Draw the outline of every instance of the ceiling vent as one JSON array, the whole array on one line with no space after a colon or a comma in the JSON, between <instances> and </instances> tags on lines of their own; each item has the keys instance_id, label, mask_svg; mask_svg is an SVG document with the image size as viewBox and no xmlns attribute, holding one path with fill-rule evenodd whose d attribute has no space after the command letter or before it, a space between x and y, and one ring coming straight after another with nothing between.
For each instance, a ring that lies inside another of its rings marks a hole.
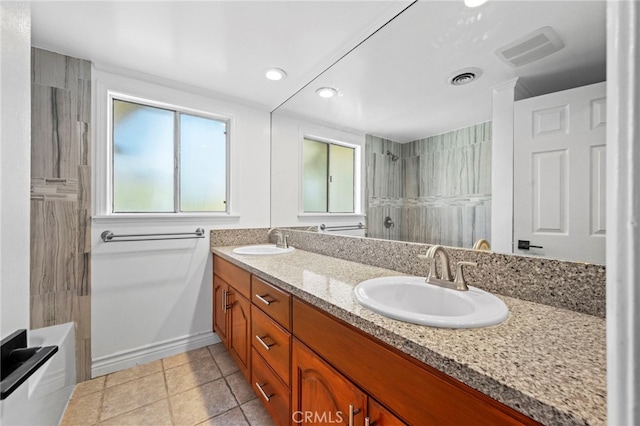
<instances>
[{"instance_id":1,"label":"ceiling vent","mask_svg":"<svg viewBox=\"0 0 640 426\"><path fill-rule=\"evenodd\" d=\"M528 34L522 38L499 49L495 53L500 59L513 67L519 67L533 62L556 52L564 47L564 43L560 39L556 32L552 28L547 26L534 31Z\"/></svg>"},{"instance_id":2,"label":"ceiling vent","mask_svg":"<svg viewBox=\"0 0 640 426\"><path fill-rule=\"evenodd\" d=\"M458 86L470 83L478 78L482 75L482 70L474 67L462 69L451 74L447 80L450 85Z\"/></svg>"}]
</instances>

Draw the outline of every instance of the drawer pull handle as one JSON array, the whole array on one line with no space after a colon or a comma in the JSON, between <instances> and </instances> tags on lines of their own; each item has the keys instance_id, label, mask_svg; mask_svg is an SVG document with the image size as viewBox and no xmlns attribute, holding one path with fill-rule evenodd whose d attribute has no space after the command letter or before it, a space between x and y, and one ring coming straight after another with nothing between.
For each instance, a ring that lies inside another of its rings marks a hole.
<instances>
[{"instance_id":1,"label":"drawer pull handle","mask_svg":"<svg viewBox=\"0 0 640 426\"><path fill-rule=\"evenodd\" d=\"M255 382L255 384L262 395L267 402L269 402L271 397L275 396L272 394L267 395L264 391L262 387L266 385L266 383L260 384L257 382Z\"/></svg>"},{"instance_id":2,"label":"drawer pull handle","mask_svg":"<svg viewBox=\"0 0 640 426\"><path fill-rule=\"evenodd\" d=\"M267 337L268 336L261 337L257 335L255 335L255 337L258 341L266 350L270 350L270 347L275 345L275 343L274 343L270 345L266 343L263 339Z\"/></svg>"},{"instance_id":3,"label":"drawer pull handle","mask_svg":"<svg viewBox=\"0 0 640 426\"><path fill-rule=\"evenodd\" d=\"M263 295L255 294L256 298L265 304L268 305L269 305L276 300L269 300L265 298L268 297L268 294Z\"/></svg>"},{"instance_id":4,"label":"drawer pull handle","mask_svg":"<svg viewBox=\"0 0 640 426\"><path fill-rule=\"evenodd\" d=\"M354 416L359 413L360 413L361 410L359 409L355 409L355 407L353 404L349 404L349 426L353 426L354 424Z\"/></svg>"}]
</instances>

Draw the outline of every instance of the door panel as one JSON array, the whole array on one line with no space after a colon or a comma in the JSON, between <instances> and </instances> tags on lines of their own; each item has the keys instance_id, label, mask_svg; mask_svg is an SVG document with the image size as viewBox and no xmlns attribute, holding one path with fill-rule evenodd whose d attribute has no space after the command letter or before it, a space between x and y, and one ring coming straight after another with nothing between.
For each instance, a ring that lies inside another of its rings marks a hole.
<instances>
[{"instance_id":1,"label":"door panel","mask_svg":"<svg viewBox=\"0 0 640 426\"><path fill-rule=\"evenodd\" d=\"M250 358L250 329L251 325L250 308L250 302L233 288L230 288L229 298L230 308L230 323L229 352L236 361L240 370L247 380L250 380L249 372Z\"/></svg>"},{"instance_id":2,"label":"door panel","mask_svg":"<svg viewBox=\"0 0 640 426\"><path fill-rule=\"evenodd\" d=\"M606 125L606 87L605 82L577 88L515 102L514 117L514 251L516 253L605 264L605 223L606 195L605 191ZM518 240L530 241L531 248L527 250L518 250Z\"/></svg>"},{"instance_id":3,"label":"door panel","mask_svg":"<svg viewBox=\"0 0 640 426\"><path fill-rule=\"evenodd\" d=\"M303 424L348 424L350 408L352 405L354 414L354 424L363 424L365 415L367 398L363 392L309 349L299 342L294 341L292 371L293 375L292 406L294 416L293 422Z\"/></svg>"},{"instance_id":4,"label":"door panel","mask_svg":"<svg viewBox=\"0 0 640 426\"><path fill-rule=\"evenodd\" d=\"M225 347L228 347L227 327L227 314L225 304L225 295L229 288L226 282L216 275L213 275L213 323L214 331L217 333Z\"/></svg>"}]
</instances>

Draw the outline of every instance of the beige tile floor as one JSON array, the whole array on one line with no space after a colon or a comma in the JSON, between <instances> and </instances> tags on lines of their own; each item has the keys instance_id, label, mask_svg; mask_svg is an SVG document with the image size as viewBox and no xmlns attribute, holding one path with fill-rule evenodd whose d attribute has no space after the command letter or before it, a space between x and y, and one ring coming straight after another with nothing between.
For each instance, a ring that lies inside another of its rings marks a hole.
<instances>
[{"instance_id":1,"label":"beige tile floor","mask_svg":"<svg viewBox=\"0 0 640 426\"><path fill-rule=\"evenodd\" d=\"M90 380L77 385L61 422L62 426L79 425L175 425L230 426L241 425L260 426L273 424L268 414L221 343L187 352Z\"/></svg>"}]
</instances>

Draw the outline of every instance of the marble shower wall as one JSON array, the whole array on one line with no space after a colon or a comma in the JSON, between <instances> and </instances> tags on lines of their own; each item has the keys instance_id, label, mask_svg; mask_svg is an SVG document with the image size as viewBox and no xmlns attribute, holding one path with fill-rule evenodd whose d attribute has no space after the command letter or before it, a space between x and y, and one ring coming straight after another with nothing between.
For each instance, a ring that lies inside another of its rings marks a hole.
<instances>
[{"instance_id":1,"label":"marble shower wall","mask_svg":"<svg viewBox=\"0 0 640 426\"><path fill-rule=\"evenodd\" d=\"M470 248L480 238L490 239L491 191L491 121L403 144L368 135L366 140L367 158L367 216L368 236L373 237ZM390 216L396 225L390 229L385 229L383 223L385 216ZM395 162L386 154L387 150L400 157Z\"/></svg>"},{"instance_id":2,"label":"marble shower wall","mask_svg":"<svg viewBox=\"0 0 640 426\"><path fill-rule=\"evenodd\" d=\"M366 135L365 147L366 157L366 194L365 213L367 217L367 237L397 240L401 239L403 199L404 186L403 163L401 159L402 147L400 143L370 135ZM385 228L383 224L386 217L391 217L395 224L389 228ZM398 156L394 162L392 155Z\"/></svg>"},{"instance_id":3,"label":"marble shower wall","mask_svg":"<svg viewBox=\"0 0 640 426\"><path fill-rule=\"evenodd\" d=\"M91 379L91 291L90 274L91 238L90 228L91 202L90 133L91 111L91 63L33 47L32 52L31 206L30 305L31 329L71 322L76 322L77 381Z\"/></svg>"}]
</instances>

